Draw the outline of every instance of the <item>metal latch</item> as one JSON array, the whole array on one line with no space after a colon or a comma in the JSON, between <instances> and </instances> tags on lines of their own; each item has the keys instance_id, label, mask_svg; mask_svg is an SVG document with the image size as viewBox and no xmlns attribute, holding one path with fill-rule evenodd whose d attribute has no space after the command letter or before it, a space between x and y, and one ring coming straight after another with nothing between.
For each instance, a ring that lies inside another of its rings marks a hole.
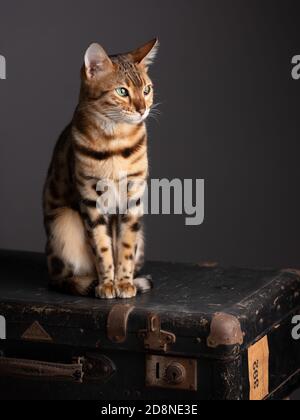
<instances>
[{"instance_id":1,"label":"metal latch","mask_svg":"<svg viewBox=\"0 0 300 420\"><path fill-rule=\"evenodd\" d=\"M178 389L190 391L197 391L197 360L191 359L168 357L166 356L146 355L146 386L151 387L156 387L170 389Z\"/></svg>"},{"instance_id":2,"label":"metal latch","mask_svg":"<svg viewBox=\"0 0 300 420\"><path fill-rule=\"evenodd\" d=\"M139 336L144 342L144 346L146 350L156 351L163 352L167 352L169 347L176 342L176 337L173 333L161 330L161 322L160 317L156 314L150 314L148 318L148 329L139 331Z\"/></svg>"}]
</instances>

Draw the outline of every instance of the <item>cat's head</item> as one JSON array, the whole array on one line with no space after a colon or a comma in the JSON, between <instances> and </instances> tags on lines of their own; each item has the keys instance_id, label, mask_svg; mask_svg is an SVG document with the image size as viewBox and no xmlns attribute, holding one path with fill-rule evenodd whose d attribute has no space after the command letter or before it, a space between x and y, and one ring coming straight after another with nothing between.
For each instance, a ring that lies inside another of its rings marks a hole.
<instances>
[{"instance_id":1,"label":"cat's head","mask_svg":"<svg viewBox=\"0 0 300 420\"><path fill-rule=\"evenodd\" d=\"M99 44L92 44L85 53L85 62L82 72L82 83L81 98L85 101L91 101L97 108L99 112L116 123L123 123L138 124L144 121L148 116L152 107L154 94L153 89L153 85L148 74L148 69L155 57L158 49L159 44L157 39L149 42L145 45L129 53L121 54L113 56L109 56Z\"/></svg>"}]
</instances>

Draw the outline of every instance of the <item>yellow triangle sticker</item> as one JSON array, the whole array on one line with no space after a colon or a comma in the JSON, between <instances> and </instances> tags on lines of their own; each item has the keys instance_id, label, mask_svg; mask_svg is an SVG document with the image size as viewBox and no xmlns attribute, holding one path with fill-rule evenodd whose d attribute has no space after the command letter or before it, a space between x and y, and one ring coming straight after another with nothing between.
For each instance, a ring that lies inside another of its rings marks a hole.
<instances>
[{"instance_id":1,"label":"yellow triangle sticker","mask_svg":"<svg viewBox=\"0 0 300 420\"><path fill-rule=\"evenodd\" d=\"M25 331L21 338L24 340L28 341L47 342L52 342L53 340L51 337L40 324L40 323L36 321Z\"/></svg>"}]
</instances>

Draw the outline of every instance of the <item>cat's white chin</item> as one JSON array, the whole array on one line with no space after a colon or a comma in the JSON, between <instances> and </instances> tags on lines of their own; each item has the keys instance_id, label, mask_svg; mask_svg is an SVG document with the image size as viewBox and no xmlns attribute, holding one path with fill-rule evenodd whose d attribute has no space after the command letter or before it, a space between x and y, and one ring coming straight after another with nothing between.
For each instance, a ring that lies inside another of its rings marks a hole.
<instances>
[{"instance_id":1,"label":"cat's white chin","mask_svg":"<svg viewBox=\"0 0 300 420\"><path fill-rule=\"evenodd\" d=\"M149 115L149 110L147 110L144 115L137 114L127 115L129 114L124 115L124 122L134 125L139 124L145 121Z\"/></svg>"}]
</instances>

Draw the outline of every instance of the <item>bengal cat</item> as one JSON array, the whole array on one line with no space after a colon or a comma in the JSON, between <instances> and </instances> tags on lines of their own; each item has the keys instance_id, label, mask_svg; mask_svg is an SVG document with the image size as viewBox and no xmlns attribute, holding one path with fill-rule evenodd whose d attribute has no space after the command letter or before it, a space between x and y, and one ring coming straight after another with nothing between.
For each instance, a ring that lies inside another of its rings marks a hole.
<instances>
[{"instance_id":1,"label":"bengal cat","mask_svg":"<svg viewBox=\"0 0 300 420\"><path fill-rule=\"evenodd\" d=\"M153 86L148 74L148 68L153 61L158 49L158 41L154 40L130 53L109 56L99 44L92 44L87 50L81 74L81 87L79 101L72 121L62 134L57 142L44 189L43 199L44 219L47 236L47 258L52 287L77 295L93 295L99 298L111 299L116 298L132 298L140 291L148 290L151 286L149 278L135 278L143 264L144 253L143 216L142 196L144 191L144 182L148 176L147 133L145 122L153 106ZM97 202L103 193L97 187L99 180L112 180L118 192L120 178L127 179L126 199L135 201L134 210L123 214L118 210L114 215L100 211ZM129 189L129 184L135 187Z\"/></svg>"}]
</instances>

